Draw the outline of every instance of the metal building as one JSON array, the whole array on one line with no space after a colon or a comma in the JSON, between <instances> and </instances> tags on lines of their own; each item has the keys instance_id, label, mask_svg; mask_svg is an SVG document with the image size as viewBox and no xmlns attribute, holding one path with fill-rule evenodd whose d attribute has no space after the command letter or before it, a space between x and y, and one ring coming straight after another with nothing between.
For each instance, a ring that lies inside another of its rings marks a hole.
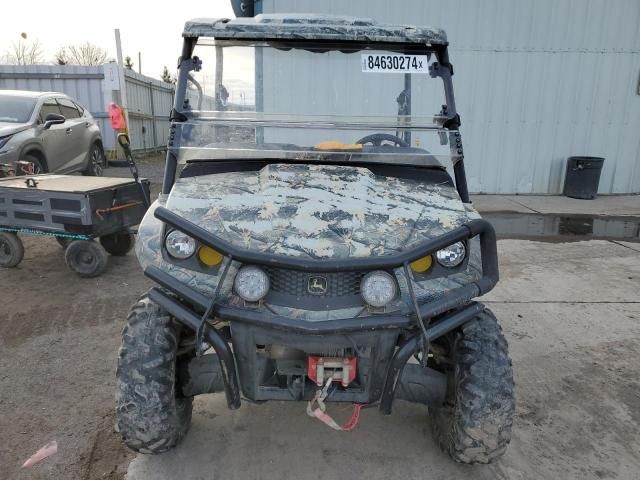
<instances>
[{"instance_id":1,"label":"metal building","mask_svg":"<svg viewBox=\"0 0 640 480\"><path fill-rule=\"evenodd\" d=\"M450 42L458 109L461 114L470 191L492 193L561 193L566 159L574 154L606 157L599 193L639 193L640 186L640 2L636 0L405 0L398 2L383 0L255 0L241 0L249 13L325 13L368 17L380 22L431 25L445 28ZM291 81L304 82L304 72L296 72Z\"/></svg>"}]
</instances>

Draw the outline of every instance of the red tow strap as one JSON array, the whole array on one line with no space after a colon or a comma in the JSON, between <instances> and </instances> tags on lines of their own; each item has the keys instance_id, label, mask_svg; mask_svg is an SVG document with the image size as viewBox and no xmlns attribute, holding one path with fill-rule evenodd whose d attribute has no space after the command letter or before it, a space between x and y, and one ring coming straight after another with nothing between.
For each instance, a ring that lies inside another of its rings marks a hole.
<instances>
[{"instance_id":1,"label":"red tow strap","mask_svg":"<svg viewBox=\"0 0 640 480\"><path fill-rule=\"evenodd\" d=\"M362 404L353 403L354 409L351 418L341 426L326 412L326 407L324 400L328 394L328 390L332 383L333 379L329 378L323 388L318 390L312 400L308 403L306 411L309 416L316 418L331 428L338 431L352 431L357 425L359 420L360 412L363 406ZM318 408L313 409L314 403L318 402Z\"/></svg>"}]
</instances>

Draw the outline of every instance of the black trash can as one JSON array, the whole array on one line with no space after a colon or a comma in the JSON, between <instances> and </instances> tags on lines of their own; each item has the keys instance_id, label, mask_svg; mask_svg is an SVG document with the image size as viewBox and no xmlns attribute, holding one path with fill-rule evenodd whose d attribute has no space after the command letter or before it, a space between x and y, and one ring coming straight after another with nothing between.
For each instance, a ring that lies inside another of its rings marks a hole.
<instances>
[{"instance_id":1,"label":"black trash can","mask_svg":"<svg viewBox=\"0 0 640 480\"><path fill-rule=\"evenodd\" d=\"M576 157L569 157L567 163L563 194L568 197L580 199L594 199L597 194L604 158L600 157L574 156Z\"/></svg>"}]
</instances>

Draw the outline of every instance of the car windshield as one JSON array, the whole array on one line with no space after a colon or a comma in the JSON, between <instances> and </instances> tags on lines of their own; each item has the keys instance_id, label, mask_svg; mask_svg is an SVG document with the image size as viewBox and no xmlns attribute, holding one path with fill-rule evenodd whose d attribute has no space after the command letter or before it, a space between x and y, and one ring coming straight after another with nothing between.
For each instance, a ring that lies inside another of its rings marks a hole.
<instances>
[{"instance_id":1,"label":"car windshield","mask_svg":"<svg viewBox=\"0 0 640 480\"><path fill-rule=\"evenodd\" d=\"M442 79L430 76L430 66L437 61L435 55L426 50L400 46L393 51L304 43L243 43L207 40L196 46L194 54L201 63L199 71L191 72L186 88L184 113L187 121L177 123L169 147L181 162L217 159L279 159L315 161L398 163L438 167L455 155L450 148L451 134L442 127L447 118L441 113L445 99Z\"/></svg>"},{"instance_id":2,"label":"car windshield","mask_svg":"<svg viewBox=\"0 0 640 480\"><path fill-rule=\"evenodd\" d=\"M36 100L32 98L9 95L0 95L0 122L19 123L26 123L30 118L34 108Z\"/></svg>"}]
</instances>

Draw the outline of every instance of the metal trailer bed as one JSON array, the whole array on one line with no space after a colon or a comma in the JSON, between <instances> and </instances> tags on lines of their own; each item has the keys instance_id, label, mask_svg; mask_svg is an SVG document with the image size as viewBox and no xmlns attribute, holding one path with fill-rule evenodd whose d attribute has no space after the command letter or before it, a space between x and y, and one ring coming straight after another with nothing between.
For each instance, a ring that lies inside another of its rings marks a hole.
<instances>
[{"instance_id":1,"label":"metal trailer bed","mask_svg":"<svg viewBox=\"0 0 640 480\"><path fill-rule=\"evenodd\" d=\"M108 259L107 252L113 255L124 255L133 247L133 235L131 227L139 224L147 209L146 198L149 198L149 180L140 179L146 196L134 180L127 178L89 177L61 175L31 175L15 177L0 178L0 267L16 267L24 256L24 248L18 234L37 234L55 237L65 249L65 262L69 268L82 276L91 277L99 275L105 269Z\"/></svg>"}]
</instances>

